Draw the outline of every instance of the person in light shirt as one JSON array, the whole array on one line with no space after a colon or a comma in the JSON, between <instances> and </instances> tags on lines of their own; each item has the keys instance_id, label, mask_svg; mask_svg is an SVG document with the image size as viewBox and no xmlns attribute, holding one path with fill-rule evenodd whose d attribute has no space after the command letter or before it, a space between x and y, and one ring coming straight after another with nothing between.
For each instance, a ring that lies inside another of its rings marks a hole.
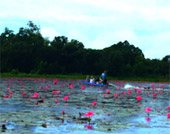
<instances>
[{"instance_id":1,"label":"person in light shirt","mask_svg":"<svg viewBox=\"0 0 170 134\"><path fill-rule=\"evenodd\" d=\"M95 81L94 77L92 75L90 78L90 83L94 83Z\"/></svg>"}]
</instances>

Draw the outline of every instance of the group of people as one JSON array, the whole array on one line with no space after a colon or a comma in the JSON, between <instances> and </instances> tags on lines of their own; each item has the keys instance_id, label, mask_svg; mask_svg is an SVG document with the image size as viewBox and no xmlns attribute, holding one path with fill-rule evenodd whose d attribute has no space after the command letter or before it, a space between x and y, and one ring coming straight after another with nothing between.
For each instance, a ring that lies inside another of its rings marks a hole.
<instances>
[{"instance_id":1,"label":"group of people","mask_svg":"<svg viewBox=\"0 0 170 134\"><path fill-rule=\"evenodd\" d=\"M106 71L104 71L100 76L100 77L95 78L92 76L87 75L86 80L87 82L99 84L107 84L106 73Z\"/></svg>"}]
</instances>

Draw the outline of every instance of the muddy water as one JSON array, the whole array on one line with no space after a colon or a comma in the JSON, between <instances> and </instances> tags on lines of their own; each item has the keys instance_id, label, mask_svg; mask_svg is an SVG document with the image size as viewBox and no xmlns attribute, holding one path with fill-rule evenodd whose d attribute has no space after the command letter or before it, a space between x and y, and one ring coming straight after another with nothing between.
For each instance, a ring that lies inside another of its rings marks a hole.
<instances>
[{"instance_id":1,"label":"muddy water","mask_svg":"<svg viewBox=\"0 0 170 134\"><path fill-rule=\"evenodd\" d=\"M88 134L123 133L127 134L136 133L136 134L151 133L157 134L158 133L170 133L170 119L168 119L167 113L170 113L167 108L170 104L170 83L155 83L133 82L129 82L109 81L117 86L104 88L102 87L88 86L80 85L79 80L55 80L56 84L53 85L54 79L17 78L1 78L0 85L0 131L3 133L22 133L53 134L61 133ZM95 114L89 119L83 113L92 112ZM149 107L153 110L148 115L145 111L145 107ZM38 93L38 98L30 98L36 92ZM137 102L136 98L137 96L141 96L142 100ZM68 96L69 100L63 100L64 96ZM52 91L60 91L60 93L54 93L53 95ZM96 101L97 105L93 106L92 102ZM106 90L111 90L109 95ZM117 94L117 99L112 95ZM127 91L131 89L131 94ZM153 94L157 94L157 96L153 96ZM45 101L41 101L43 97ZM58 102L54 102L57 98ZM65 114L61 114L63 110ZM27 95L22 95L23 92ZM89 124L90 128L87 127Z\"/></svg>"}]
</instances>

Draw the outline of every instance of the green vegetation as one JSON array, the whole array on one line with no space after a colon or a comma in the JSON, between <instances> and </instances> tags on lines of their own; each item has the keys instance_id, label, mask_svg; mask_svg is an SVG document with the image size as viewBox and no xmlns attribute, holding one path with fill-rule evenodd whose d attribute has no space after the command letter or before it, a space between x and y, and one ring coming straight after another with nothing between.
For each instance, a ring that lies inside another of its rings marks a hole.
<instances>
[{"instance_id":1,"label":"green vegetation","mask_svg":"<svg viewBox=\"0 0 170 134\"><path fill-rule=\"evenodd\" d=\"M86 76L87 75L77 74L73 74L65 75L67 74L63 75L61 74L55 75L51 75L45 74L47 75L33 74L19 73L15 74L11 73L2 73L1 72L0 77L26 77L41 78L54 78L69 79L78 79L85 80ZM108 80L121 81L140 81L155 82L170 82L170 80L168 78L160 77L159 78L155 77L151 77L147 78L143 77L121 77L123 78L119 77L112 77L108 76L107 78ZM100 76L98 75L94 75L95 78Z\"/></svg>"},{"instance_id":2,"label":"green vegetation","mask_svg":"<svg viewBox=\"0 0 170 134\"><path fill-rule=\"evenodd\" d=\"M111 79L124 80L141 80L168 81L169 77L169 67L168 58L170 58L170 55L165 56L162 60L156 59L145 59L144 55L141 50L133 45L129 44L129 41L120 42L109 47L101 50L91 49L85 49L83 43L73 39L70 42L67 37L63 36L54 37L53 41L49 41L47 38L43 38L40 32L40 28L36 26L33 22L29 21L28 23L28 27L25 28L21 27L18 33L14 34L14 32L6 27L4 32L0 36L0 42L1 50L0 48L1 62L1 76L28 76L40 77L38 76L54 77L65 78L63 77L72 78L84 78L86 74L95 75L99 75L104 70L108 70L108 75ZM73 74L79 74L77 75L71 75Z\"/></svg>"}]
</instances>

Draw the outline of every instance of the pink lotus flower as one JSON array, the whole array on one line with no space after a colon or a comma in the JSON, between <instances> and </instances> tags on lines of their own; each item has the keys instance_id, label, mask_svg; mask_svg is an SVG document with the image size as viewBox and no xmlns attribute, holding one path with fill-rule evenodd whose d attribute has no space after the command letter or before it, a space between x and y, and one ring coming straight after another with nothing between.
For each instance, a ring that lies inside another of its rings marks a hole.
<instances>
[{"instance_id":1,"label":"pink lotus flower","mask_svg":"<svg viewBox=\"0 0 170 134\"><path fill-rule=\"evenodd\" d=\"M48 87L44 87L45 90L48 90Z\"/></svg>"},{"instance_id":2,"label":"pink lotus flower","mask_svg":"<svg viewBox=\"0 0 170 134\"><path fill-rule=\"evenodd\" d=\"M103 94L103 97L107 96L105 95L107 94Z\"/></svg>"},{"instance_id":3,"label":"pink lotus flower","mask_svg":"<svg viewBox=\"0 0 170 134\"><path fill-rule=\"evenodd\" d=\"M122 92L120 93L125 95L126 93L127 92Z\"/></svg>"},{"instance_id":4,"label":"pink lotus flower","mask_svg":"<svg viewBox=\"0 0 170 134\"><path fill-rule=\"evenodd\" d=\"M144 110L147 112L149 112L153 110L149 107L148 107Z\"/></svg>"},{"instance_id":5,"label":"pink lotus flower","mask_svg":"<svg viewBox=\"0 0 170 134\"><path fill-rule=\"evenodd\" d=\"M92 112L88 112L83 115L86 116L90 117L94 115L94 113Z\"/></svg>"},{"instance_id":6,"label":"pink lotus flower","mask_svg":"<svg viewBox=\"0 0 170 134\"><path fill-rule=\"evenodd\" d=\"M128 92L128 95L131 95L132 93L133 92Z\"/></svg>"},{"instance_id":7,"label":"pink lotus flower","mask_svg":"<svg viewBox=\"0 0 170 134\"><path fill-rule=\"evenodd\" d=\"M38 97L38 93L36 91L34 94L35 97Z\"/></svg>"},{"instance_id":8,"label":"pink lotus flower","mask_svg":"<svg viewBox=\"0 0 170 134\"><path fill-rule=\"evenodd\" d=\"M27 94L25 93L24 91L22 94L23 96Z\"/></svg>"},{"instance_id":9,"label":"pink lotus flower","mask_svg":"<svg viewBox=\"0 0 170 134\"><path fill-rule=\"evenodd\" d=\"M110 94L110 90L105 91L108 93L106 94Z\"/></svg>"},{"instance_id":10,"label":"pink lotus flower","mask_svg":"<svg viewBox=\"0 0 170 134\"><path fill-rule=\"evenodd\" d=\"M53 81L53 85L56 85L57 84L59 80L58 79L54 79Z\"/></svg>"},{"instance_id":11,"label":"pink lotus flower","mask_svg":"<svg viewBox=\"0 0 170 134\"><path fill-rule=\"evenodd\" d=\"M86 87L84 86L82 86L81 89L86 89Z\"/></svg>"},{"instance_id":12,"label":"pink lotus flower","mask_svg":"<svg viewBox=\"0 0 170 134\"><path fill-rule=\"evenodd\" d=\"M60 94L60 91L57 91L57 94Z\"/></svg>"},{"instance_id":13,"label":"pink lotus flower","mask_svg":"<svg viewBox=\"0 0 170 134\"><path fill-rule=\"evenodd\" d=\"M38 97L38 93L36 91L33 96L32 94L31 97L32 98L37 98Z\"/></svg>"},{"instance_id":14,"label":"pink lotus flower","mask_svg":"<svg viewBox=\"0 0 170 134\"><path fill-rule=\"evenodd\" d=\"M153 94L153 97L156 97L157 95L158 94Z\"/></svg>"},{"instance_id":15,"label":"pink lotus flower","mask_svg":"<svg viewBox=\"0 0 170 134\"><path fill-rule=\"evenodd\" d=\"M94 106L98 103L95 101L91 104Z\"/></svg>"},{"instance_id":16,"label":"pink lotus flower","mask_svg":"<svg viewBox=\"0 0 170 134\"><path fill-rule=\"evenodd\" d=\"M167 113L167 118L170 119L170 113Z\"/></svg>"},{"instance_id":17,"label":"pink lotus flower","mask_svg":"<svg viewBox=\"0 0 170 134\"><path fill-rule=\"evenodd\" d=\"M107 113L108 116L110 116L110 113Z\"/></svg>"},{"instance_id":18,"label":"pink lotus flower","mask_svg":"<svg viewBox=\"0 0 170 134\"><path fill-rule=\"evenodd\" d=\"M128 93L129 92L133 91L131 89L127 89Z\"/></svg>"},{"instance_id":19,"label":"pink lotus flower","mask_svg":"<svg viewBox=\"0 0 170 134\"><path fill-rule=\"evenodd\" d=\"M119 91L122 87L118 87Z\"/></svg>"},{"instance_id":20,"label":"pink lotus flower","mask_svg":"<svg viewBox=\"0 0 170 134\"><path fill-rule=\"evenodd\" d=\"M141 102L142 98L141 96L137 96L136 98L139 102L140 100Z\"/></svg>"},{"instance_id":21,"label":"pink lotus flower","mask_svg":"<svg viewBox=\"0 0 170 134\"><path fill-rule=\"evenodd\" d=\"M168 106L167 109L170 110L170 106Z\"/></svg>"},{"instance_id":22,"label":"pink lotus flower","mask_svg":"<svg viewBox=\"0 0 170 134\"><path fill-rule=\"evenodd\" d=\"M93 127L90 125L85 125L84 127L88 129L92 129Z\"/></svg>"},{"instance_id":23,"label":"pink lotus flower","mask_svg":"<svg viewBox=\"0 0 170 134\"><path fill-rule=\"evenodd\" d=\"M52 91L53 94L56 94L56 91Z\"/></svg>"},{"instance_id":24,"label":"pink lotus flower","mask_svg":"<svg viewBox=\"0 0 170 134\"><path fill-rule=\"evenodd\" d=\"M3 97L8 98L9 98L9 95L6 95Z\"/></svg>"},{"instance_id":25,"label":"pink lotus flower","mask_svg":"<svg viewBox=\"0 0 170 134\"><path fill-rule=\"evenodd\" d=\"M73 87L73 85L70 85L70 89L74 88Z\"/></svg>"},{"instance_id":26,"label":"pink lotus flower","mask_svg":"<svg viewBox=\"0 0 170 134\"><path fill-rule=\"evenodd\" d=\"M67 101L69 98L70 97L66 96L62 99L65 100Z\"/></svg>"},{"instance_id":27,"label":"pink lotus flower","mask_svg":"<svg viewBox=\"0 0 170 134\"><path fill-rule=\"evenodd\" d=\"M137 93L141 93L141 89L140 91L138 88Z\"/></svg>"},{"instance_id":28,"label":"pink lotus flower","mask_svg":"<svg viewBox=\"0 0 170 134\"><path fill-rule=\"evenodd\" d=\"M114 97L117 98L119 96L116 94L114 94Z\"/></svg>"},{"instance_id":29,"label":"pink lotus flower","mask_svg":"<svg viewBox=\"0 0 170 134\"><path fill-rule=\"evenodd\" d=\"M58 103L58 100L56 98L55 102Z\"/></svg>"}]
</instances>

